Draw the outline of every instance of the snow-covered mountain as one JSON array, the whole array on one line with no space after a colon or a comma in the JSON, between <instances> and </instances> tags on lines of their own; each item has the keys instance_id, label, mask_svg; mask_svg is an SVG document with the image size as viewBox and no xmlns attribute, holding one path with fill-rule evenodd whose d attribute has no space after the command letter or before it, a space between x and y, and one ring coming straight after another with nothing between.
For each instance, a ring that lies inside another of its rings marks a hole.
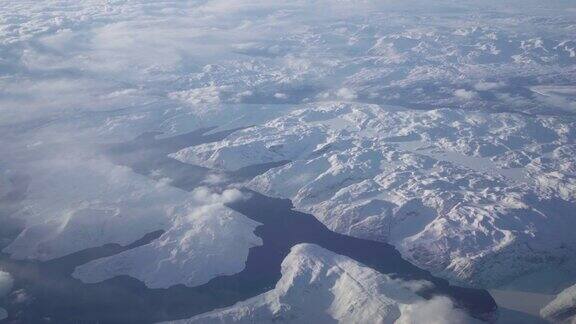
<instances>
[{"instance_id":1,"label":"snow-covered mountain","mask_svg":"<svg viewBox=\"0 0 576 324\"><path fill-rule=\"evenodd\" d=\"M475 321L453 305L451 300L445 297L436 297L427 301L414 293L431 283L423 281L404 281L381 274L346 257L340 256L312 244L301 244L294 247L282 264L282 277L273 290L228 308L218 310L185 320L170 322L175 323L298 323L306 322L321 323L394 323L398 324L421 323L475 323Z\"/></svg>"},{"instance_id":2,"label":"snow-covered mountain","mask_svg":"<svg viewBox=\"0 0 576 324\"><path fill-rule=\"evenodd\" d=\"M247 186L264 194L291 199L298 209L314 214L331 229L350 235L389 242L397 246L404 255L421 266L460 280L481 285L498 284L527 272L576 258L576 241L570 228L576 225L576 220L571 212L576 202L576 165L574 161L574 122L560 117L535 117L509 113L495 114L444 109L423 111L363 104L333 102L308 105L264 124L236 132L222 141L184 149L172 155L181 161L209 167L232 170L247 166L252 159L260 163L287 160L292 162L270 170L252 180Z\"/></svg>"},{"instance_id":3,"label":"snow-covered mountain","mask_svg":"<svg viewBox=\"0 0 576 324\"><path fill-rule=\"evenodd\" d=\"M77 266L73 276L94 286L118 276L128 275L157 290L181 284L192 287L243 271L250 249L262 245L257 223L224 205L241 198L236 186L244 186L266 195L291 199L296 209L312 214L332 231L393 244L404 257L420 267L461 284L486 288L509 283L527 274L554 269L573 284L576 273L576 217L576 11L573 0L503 0L291 0L287 1L223 0L3 0L0 6L0 261L56 263L72 254L114 243L127 249ZM282 279L272 291L233 306L189 319L193 321L241 321L314 318L320 321L361 322L366 319L401 322L421 315L416 308L451 308L448 300L423 303L405 284L317 246L297 246L283 264ZM196 183L160 168L141 172L149 157L136 140L142 135L163 139L210 127L212 131L239 129L225 138L198 145L163 146L178 167L202 166L202 172L214 172L194 190L184 191L181 183ZM136 142L130 163L122 163L106 154L103 145ZM267 163L283 162L241 184L228 188L238 174ZM128 248L147 234L160 231L164 233L152 243ZM0 302L7 310L17 304L16 297L7 294ZM551 305L542 313L552 318L557 306ZM361 306L350 309L343 305L356 302ZM310 296L309 303L294 296Z\"/></svg>"},{"instance_id":4,"label":"snow-covered mountain","mask_svg":"<svg viewBox=\"0 0 576 324\"><path fill-rule=\"evenodd\" d=\"M566 289L556 296L556 298L547 305L541 310L541 315L545 318L549 320L554 322L565 323L569 323L571 324L576 323L576 284Z\"/></svg>"}]
</instances>

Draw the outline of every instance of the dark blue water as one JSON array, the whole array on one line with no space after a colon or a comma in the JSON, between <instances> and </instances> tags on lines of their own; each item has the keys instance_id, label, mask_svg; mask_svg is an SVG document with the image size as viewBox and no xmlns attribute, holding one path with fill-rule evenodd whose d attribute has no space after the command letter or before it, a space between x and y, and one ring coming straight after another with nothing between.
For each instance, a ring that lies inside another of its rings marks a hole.
<instances>
[{"instance_id":1,"label":"dark blue water","mask_svg":"<svg viewBox=\"0 0 576 324\"><path fill-rule=\"evenodd\" d=\"M496 309L496 304L487 291L453 286L404 260L394 247L384 243L360 239L332 232L311 215L295 211L289 200L272 198L244 189L249 199L231 203L229 207L262 224L256 228L255 234L262 239L263 245L250 249L244 270L234 275L216 277L206 284L196 287L174 286L167 289L149 289L142 282L124 275L96 284L85 284L69 276L75 267L94 259L116 254L131 248L148 243L157 238L162 232L150 233L137 242L125 247L113 244L86 250L58 259L47 262L17 261L11 260L5 254L0 257L0 265L10 271L16 279L16 289L25 289L32 298L27 303L9 303L7 307L11 321L25 323L145 323L186 318L218 308L229 306L272 289L280 278L281 263L294 245L301 243L313 243L339 254L347 256L382 273L406 280L427 280L434 283L435 287L420 293L426 298L439 294L449 296L461 307L477 318L490 318ZM167 154L188 146L220 140L233 131L206 134L207 130L201 130L180 136L157 140L153 134L146 134L128 143L105 146L104 151L116 163L129 166L136 172L150 176L153 170L160 170L163 175L174 179L173 185L181 189L190 190L202 183L206 176L214 171L186 164L167 158ZM231 173L219 173L231 182L241 182L287 161L253 166Z\"/></svg>"}]
</instances>

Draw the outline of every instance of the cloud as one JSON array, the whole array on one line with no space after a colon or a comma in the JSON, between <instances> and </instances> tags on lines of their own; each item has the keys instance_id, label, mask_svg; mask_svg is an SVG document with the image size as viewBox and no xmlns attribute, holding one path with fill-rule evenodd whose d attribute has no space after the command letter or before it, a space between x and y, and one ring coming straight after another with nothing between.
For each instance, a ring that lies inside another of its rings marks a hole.
<instances>
[{"instance_id":1,"label":"cloud","mask_svg":"<svg viewBox=\"0 0 576 324\"><path fill-rule=\"evenodd\" d=\"M233 65L239 61L237 48L250 44L280 58L267 63L266 72L249 60L242 66L233 66L229 72L246 70L248 75L237 83L247 83L237 91L242 91L254 85L261 85L268 78L270 83L297 82L298 78L283 65L285 38L294 33L302 33L304 29L294 23L328 20L341 15L358 15L365 1L291 1L267 2L246 0L234 1L186 1L168 0L158 4L141 1L101 1L66 2L60 1L38 1L28 5L26 17L19 21L8 13L14 12L12 1L0 5L0 20L5 28L0 28L0 52L10 54L0 58L0 110L1 124L54 116L71 112L115 109L146 103L155 102L159 108L170 103L176 106L171 97L190 103L218 104L225 89L210 85L210 80L219 83L234 83L234 77L227 72L224 80L211 79L211 73L206 73L209 80L200 80L196 76L203 66L221 63ZM119 91L123 89L138 89L138 94ZM316 62L319 66L323 60L319 58ZM279 89L270 89L272 95ZM320 10L324 15L316 15Z\"/></svg>"},{"instance_id":2,"label":"cloud","mask_svg":"<svg viewBox=\"0 0 576 324\"><path fill-rule=\"evenodd\" d=\"M416 324L420 323L439 324L449 323L452 324L467 324L476 323L477 321L473 319L463 310L455 307L454 303L449 297L443 296L436 296L428 300L420 299L414 302L405 304L400 306L401 310L401 316L394 324ZM434 287L434 284L429 281L423 280L416 280L406 281L397 279L397 283L415 293L419 293Z\"/></svg>"},{"instance_id":3,"label":"cloud","mask_svg":"<svg viewBox=\"0 0 576 324\"><path fill-rule=\"evenodd\" d=\"M477 97L477 93L474 91L463 89L458 89L454 91L454 96L456 96L458 98L465 100L471 100Z\"/></svg>"},{"instance_id":4,"label":"cloud","mask_svg":"<svg viewBox=\"0 0 576 324\"><path fill-rule=\"evenodd\" d=\"M147 233L166 228L183 207L194 202L194 198L188 192L169 186L166 180L156 181L134 172L128 167L116 165L104 158L86 158L72 151L64 155L50 159L44 156L30 161L29 174L33 175L24 202L25 210L20 211L15 216L26 222L26 228L2 251L10 254L14 258L33 258L46 260L58 257L84 249L111 243L126 245L137 240ZM232 199L234 192L224 192L221 196L213 195L212 199ZM206 199L212 196L206 195Z\"/></svg>"},{"instance_id":5,"label":"cloud","mask_svg":"<svg viewBox=\"0 0 576 324\"><path fill-rule=\"evenodd\" d=\"M432 282L424 280L416 280L408 281L398 280L403 286L416 293L430 289L434 287L434 285Z\"/></svg>"},{"instance_id":6,"label":"cloud","mask_svg":"<svg viewBox=\"0 0 576 324\"><path fill-rule=\"evenodd\" d=\"M222 94L222 92L227 90L227 87L218 87L213 85L208 87L192 89L184 91L174 92L169 94L170 98L184 102L191 105L209 104L214 105L220 103Z\"/></svg>"},{"instance_id":7,"label":"cloud","mask_svg":"<svg viewBox=\"0 0 576 324\"><path fill-rule=\"evenodd\" d=\"M11 295L12 300L11 301L16 304L26 303L30 302L33 298L23 289L19 289L19 290L14 291Z\"/></svg>"},{"instance_id":8,"label":"cloud","mask_svg":"<svg viewBox=\"0 0 576 324\"><path fill-rule=\"evenodd\" d=\"M474 85L474 89L478 91L488 91L498 89L503 87L507 84L503 82L490 82L480 81Z\"/></svg>"},{"instance_id":9,"label":"cloud","mask_svg":"<svg viewBox=\"0 0 576 324\"><path fill-rule=\"evenodd\" d=\"M288 95L287 94L278 92L279 93L275 93L274 96L275 98L280 99L287 99L288 97Z\"/></svg>"},{"instance_id":10,"label":"cloud","mask_svg":"<svg viewBox=\"0 0 576 324\"><path fill-rule=\"evenodd\" d=\"M12 289L14 281L10 274L6 272L0 270L0 298L1 298L7 295Z\"/></svg>"},{"instance_id":11,"label":"cloud","mask_svg":"<svg viewBox=\"0 0 576 324\"><path fill-rule=\"evenodd\" d=\"M236 201L240 200L244 198L244 196L240 190L234 188L225 190L220 193L212 191L209 187L200 187L195 189L191 193L192 197L198 204L203 205L209 205L230 203Z\"/></svg>"},{"instance_id":12,"label":"cloud","mask_svg":"<svg viewBox=\"0 0 576 324\"><path fill-rule=\"evenodd\" d=\"M14 281L10 274L6 272L0 270L0 299L1 299L9 293L12 289ZM6 319L8 315L7 311L0 307L0 320Z\"/></svg>"},{"instance_id":13,"label":"cloud","mask_svg":"<svg viewBox=\"0 0 576 324\"><path fill-rule=\"evenodd\" d=\"M355 91L351 89L347 88L341 88L336 93L339 98L347 100L353 100L357 98L357 95Z\"/></svg>"},{"instance_id":14,"label":"cloud","mask_svg":"<svg viewBox=\"0 0 576 324\"><path fill-rule=\"evenodd\" d=\"M213 185L211 186L225 184L228 179L229 178L225 175L223 174L219 174L209 173L203 181L204 184L209 185Z\"/></svg>"},{"instance_id":15,"label":"cloud","mask_svg":"<svg viewBox=\"0 0 576 324\"><path fill-rule=\"evenodd\" d=\"M446 297L435 297L429 300L423 301L408 305L402 306L401 310L402 314L395 324L415 324L419 323L438 324L443 324L447 323L456 324L465 324L476 322L463 311L454 307L453 301Z\"/></svg>"}]
</instances>

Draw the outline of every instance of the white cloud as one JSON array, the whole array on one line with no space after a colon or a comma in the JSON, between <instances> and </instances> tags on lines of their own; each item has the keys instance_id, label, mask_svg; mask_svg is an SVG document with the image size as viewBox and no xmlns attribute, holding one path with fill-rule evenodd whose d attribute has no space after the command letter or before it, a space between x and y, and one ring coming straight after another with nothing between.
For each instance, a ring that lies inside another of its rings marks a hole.
<instances>
[{"instance_id":1,"label":"white cloud","mask_svg":"<svg viewBox=\"0 0 576 324\"><path fill-rule=\"evenodd\" d=\"M184 102L191 105L208 104L218 104L221 100L222 92L226 90L226 87L220 87L213 85L201 88L197 88L183 91L174 92L169 94L170 98Z\"/></svg>"},{"instance_id":2,"label":"white cloud","mask_svg":"<svg viewBox=\"0 0 576 324\"><path fill-rule=\"evenodd\" d=\"M229 179L223 174L208 174L208 176L204 179L203 183L207 185L216 185L223 184Z\"/></svg>"},{"instance_id":3,"label":"white cloud","mask_svg":"<svg viewBox=\"0 0 576 324\"><path fill-rule=\"evenodd\" d=\"M195 189L191 193L193 198L198 204L202 205L223 204L232 202L240 200L244 198L244 196L240 190L234 188L225 190L220 193L212 191L212 190L206 187L200 187Z\"/></svg>"},{"instance_id":4,"label":"white cloud","mask_svg":"<svg viewBox=\"0 0 576 324\"><path fill-rule=\"evenodd\" d=\"M454 91L454 96L456 96L458 98L465 100L471 100L477 97L477 93L474 91L463 89L458 89Z\"/></svg>"},{"instance_id":5,"label":"white cloud","mask_svg":"<svg viewBox=\"0 0 576 324\"><path fill-rule=\"evenodd\" d=\"M0 299L1 299L9 293L12 289L14 281L10 274L6 272L0 270ZM8 314L6 310L1 307L0 308L0 321L6 318L7 318Z\"/></svg>"},{"instance_id":6,"label":"white cloud","mask_svg":"<svg viewBox=\"0 0 576 324\"><path fill-rule=\"evenodd\" d=\"M243 91L235 95L237 96L234 99L235 102L241 102L246 98L252 97L254 95L253 91L249 90L245 90L247 91Z\"/></svg>"},{"instance_id":7,"label":"white cloud","mask_svg":"<svg viewBox=\"0 0 576 324\"><path fill-rule=\"evenodd\" d=\"M346 100L353 100L357 98L357 95L355 91L351 89L347 88L340 88L336 93L339 98Z\"/></svg>"},{"instance_id":8,"label":"white cloud","mask_svg":"<svg viewBox=\"0 0 576 324\"><path fill-rule=\"evenodd\" d=\"M89 158L71 149L71 152L59 152L58 156L51 159L46 156L41 160L32 159L26 170L34 176L28 188L27 195L23 203L26 209L15 215L26 221L26 227L11 244L3 250L14 258L29 258L46 260L58 257L84 249L103 245L108 243L129 244L137 240L147 233L166 228L184 205L195 200L188 192L169 186L165 180L156 181L135 173L128 167L115 165L104 158ZM232 193L224 193L223 197L230 197Z\"/></svg>"},{"instance_id":9,"label":"white cloud","mask_svg":"<svg viewBox=\"0 0 576 324\"><path fill-rule=\"evenodd\" d=\"M419 323L438 324L444 324L448 323L453 324L463 324L476 322L463 311L454 307L453 301L446 297L435 297L429 300L423 301L408 305L401 306L402 315L394 324L415 324Z\"/></svg>"},{"instance_id":10,"label":"white cloud","mask_svg":"<svg viewBox=\"0 0 576 324\"><path fill-rule=\"evenodd\" d=\"M429 281L424 280L420 280L404 281L399 280L402 284L404 286L414 292L418 292L433 288L434 284Z\"/></svg>"},{"instance_id":11,"label":"white cloud","mask_svg":"<svg viewBox=\"0 0 576 324\"><path fill-rule=\"evenodd\" d=\"M12 289L14 281L10 274L6 272L0 270L0 298L1 298L7 295Z\"/></svg>"},{"instance_id":12,"label":"white cloud","mask_svg":"<svg viewBox=\"0 0 576 324\"><path fill-rule=\"evenodd\" d=\"M507 85L506 84L505 82L490 82L480 81L474 85L474 89L478 91L486 91L498 89L503 87Z\"/></svg>"}]
</instances>

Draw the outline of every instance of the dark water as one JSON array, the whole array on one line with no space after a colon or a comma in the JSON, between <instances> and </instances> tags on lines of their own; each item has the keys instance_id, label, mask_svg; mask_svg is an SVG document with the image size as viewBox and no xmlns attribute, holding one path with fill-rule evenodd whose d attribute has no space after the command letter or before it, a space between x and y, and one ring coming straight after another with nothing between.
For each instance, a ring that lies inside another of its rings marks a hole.
<instances>
[{"instance_id":1,"label":"dark water","mask_svg":"<svg viewBox=\"0 0 576 324\"><path fill-rule=\"evenodd\" d=\"M12 186L12 190L2 197L0 197L0 251L8 245L20 232L24 225L22 221L14 217L13 214L20 209L20 202L25 198L27 189L30 182L30 178L21 174L16 174L11 177Z\"/></svg>"},{"instance_id":2,"label":"dark water","mask_svg":"<svg viewBox=\"0 0 576 324\"><path fill-rule=\"evenodd\" d=\"M86 284L69 276L75 267L94 259L116 254L131 248L148 243L160 236L162 232L150 233L137 242L125 247L113 244L82 251L48 262L14 261L2 255L0 265L10 271L16 280L16 289L24 289L31 298L26 303L8 303L9 319L17 323L145 323L186 318L218 308L229 306L272 289L280 278L281 263L294 245L301 243L313 243L339 254L347 256L380 272L408 280L428 280L435 284L434 288L420 293L426 298L439 294L451 296L456 303L475 317L488 318L493 315L497 305L487 291L453 286L404 260L394 247L384 243L360 239L332 232L311 215L295 211L289 200L272 198L244 189L250 199L231 203L229 207L262 224L256 228L255 234L262 239L264 245L251 248L243 271L233 275L217 277L205 284L197 287L174 286L167 289L149 289L141 281L125 276L116 277L100 283ZM104 147L105 152L116 163L129 166L136 172L147 175L160 173L173 179L173 185L186 190L190 190L202 183L208 175L215 171L178 162L165 156L184 147L220 140L235 130L206 135L207 130L201 130L180 136L157 140L153 134L145 134L131 142ZM240 182L286 162L282 162L251 166L232 173L216 173L227 179L227 183Z\"/></svg>"}]
</instances>

